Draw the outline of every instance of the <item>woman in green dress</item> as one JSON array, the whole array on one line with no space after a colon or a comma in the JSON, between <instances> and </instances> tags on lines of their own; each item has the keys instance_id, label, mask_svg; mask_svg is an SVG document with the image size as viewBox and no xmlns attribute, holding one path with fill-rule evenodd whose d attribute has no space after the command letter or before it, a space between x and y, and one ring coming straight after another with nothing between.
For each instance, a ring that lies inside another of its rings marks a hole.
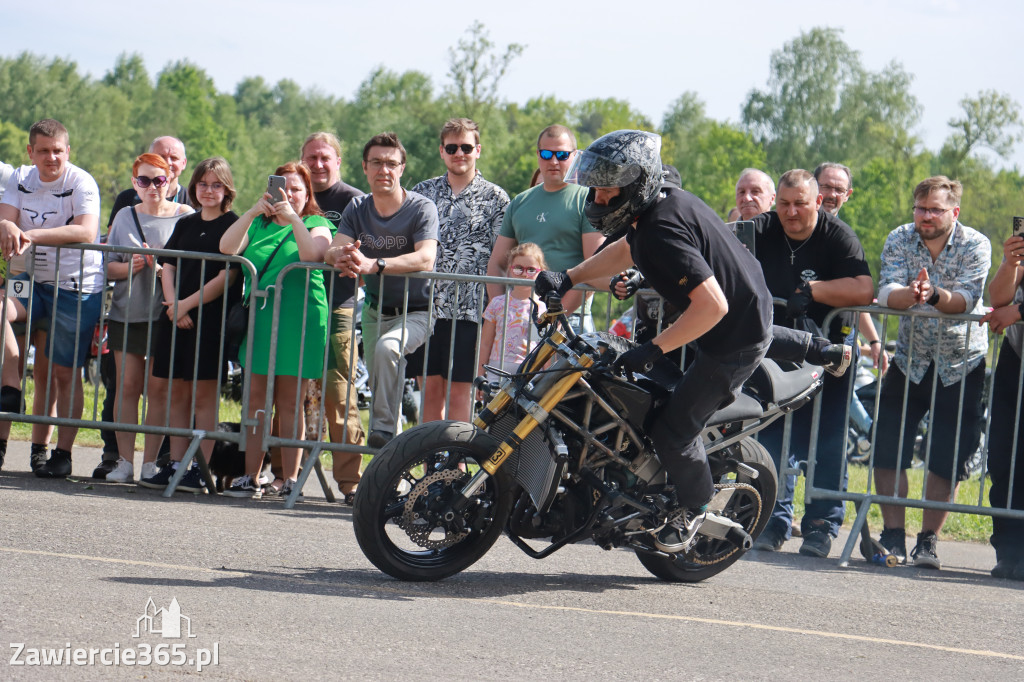
<instances>
[{"instance_id":1,"label":"woman in green dress","mask_svg":"<svg viewBox=\"0 0 1024 682\"><path fill-rule=\"evenodd\" d=\"M259 420L255 437L248 438L245 458L247 474L237 479L223 494L235 497L259 497L263 493L258 479L265 449L262 438L270 359L274 356L274 378L273 400L279 435L288 438L301 438L304 431L302 405L296 407L306 393L306 381L321 377L327 336L328 311L322 271L318 269L292 269L285 277L280 291L274 286L283 267L301 261L321 263L332 237L329 223L323 216L313 196L309 170L303 165L292 162L276 168L275 175L285 177L285 200L266 193L226 231L220 242L221 253L241 254L250 261L260 275L257 290L269 290L265 304L257 298L250 310L254 324L252 337L246 339L239 353L245 367L249 344L253 350L247 369L250 376L248 417ZM282 448L281 452L283 477L282 495L290 492L299 472L299 448ZM244 271L246 300L252 288L252 272ZM279 318L275 326L273 316L276 296L280 296ZM277 329L276 347L271 345L271 335Z\"/></svg>"}]
</instances>

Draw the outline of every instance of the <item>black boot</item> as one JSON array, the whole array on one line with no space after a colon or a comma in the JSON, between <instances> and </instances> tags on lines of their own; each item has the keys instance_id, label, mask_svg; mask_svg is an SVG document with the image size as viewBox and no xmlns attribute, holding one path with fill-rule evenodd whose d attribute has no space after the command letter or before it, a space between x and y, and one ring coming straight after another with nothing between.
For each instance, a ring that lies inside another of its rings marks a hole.
<instances>
[{"instance_id":1,"label":"black boot","mask_svg":"<svg viewBox=\"0 0 1024 682\"><path fill-rule=\"evenodd\" d=\"M30 468L33 473L40 471L45 465L47 461L47 446L44 444L40 444L32 443L30 453Z\"/></svg>"},{"instance_id":2,"label":"black boot","mask_svg":"<svg viewBox=\"0 0 1024 682\"><path fill-rule=\"evenodd\" d=\"M7 439L0 439L0 468L1 470L5 459L7 445Z\"/></svg>"},{"instance_id":3,"label":"black boot","mask_svg":"<svg viewBox=\"0 0 1024 682\"><path fill-rule=\"evenodd\" d=\"M72 461L70 451L54 448L49 459L43 467L35 471L36 477L47 478L64 478L70 475L72 470Z\"/></svg>"}]
</instances>

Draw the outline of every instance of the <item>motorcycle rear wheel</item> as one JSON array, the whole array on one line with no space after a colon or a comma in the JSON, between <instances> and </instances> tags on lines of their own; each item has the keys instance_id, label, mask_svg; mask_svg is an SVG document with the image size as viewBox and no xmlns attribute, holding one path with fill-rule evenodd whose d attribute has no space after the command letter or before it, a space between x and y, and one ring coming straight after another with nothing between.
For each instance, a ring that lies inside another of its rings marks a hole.
<instances>
[{"instance_id":1,"label":"motorcycle rear wheel","mask_svg":"<svg viewBox=\"0 0 1024 682\"><path fill-rule=\"evenodd\" d=\"M409 581L437 581L466 569L482 557L501 534L511 510L514 485L508 475L501 471L489 478L461 512L453 512L449 502L500 444L492 436L467 422L435 421L410 429L388 443L373 459L361 479L353 510L353 525L358 543L366 557L380 570L398 579Z\"/></svg>"},{"instance_id":2,"label":"motorcycle rear wheel","mask_svg":"<svg viewBox=\"0 0 1024 682\"><path fill-rule=\"evenodd\" d=\"M752 539L756 539L766 526L776 499L777 487L777 475L771 456L761 444L749 437L728 448L717 472L713 466L717 484L740 483L754 487L757 496L742 488L736 491L722 513L741 525ZM700 582L721 572L733 564L744 554L743 550L723 540L701 536L692 549L673 558L637 551L638 560L655 576L669 582ZM759 473L755 479L738 471L737 461L745 464Z\"/></svg>"}]
</instances>

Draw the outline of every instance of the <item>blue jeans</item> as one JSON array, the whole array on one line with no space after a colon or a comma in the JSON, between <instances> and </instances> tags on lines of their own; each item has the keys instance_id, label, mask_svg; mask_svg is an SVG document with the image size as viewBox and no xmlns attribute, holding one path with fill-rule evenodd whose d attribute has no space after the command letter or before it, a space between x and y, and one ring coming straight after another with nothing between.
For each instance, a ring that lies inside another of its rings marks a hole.
<instances>
[{"instance_id":1,"label":"blue jeans","mask_svg":"<svg viewBox=\"0 0 1024 682\"><path fill-rule=\"evenodd\" d=\"M850 384L854 381L855 372L851 370L838 378L826 373L822 393L816 458L815 487L845 492L847 483L847 474L844 464L845 454L844 441L847 428ZM807 504L801 524L802 533L806 533L813 529L814 522L824 522L830 535L836 537L844 519L845 505L841 500L817 499ZM780 478L776 502L766 530L786 538L790 537L793 517L793 500L796 481L795 474ZM798 461L806 462L809 449L809 440L814 405L813 401L793 413L790 446L789 465L794 468ZM779 419L758 434L758 440L770 453L777 468L781 459L784 419ZM855 348L851 368L855 367L859 353Z\"/></svg>"}]
</instances>

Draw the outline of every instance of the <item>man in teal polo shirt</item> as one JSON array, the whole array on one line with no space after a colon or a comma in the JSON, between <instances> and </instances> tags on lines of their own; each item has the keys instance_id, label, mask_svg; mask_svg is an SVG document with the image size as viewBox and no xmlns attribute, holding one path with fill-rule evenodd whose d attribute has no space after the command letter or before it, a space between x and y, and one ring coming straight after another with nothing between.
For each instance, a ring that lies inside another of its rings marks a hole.
<instances>
[{"instance_id":1,"label":"man in teal polo shirt","mask_svg":"<svg viewBox=\"0 0 1024 682\"><path fill-rule=\"evenodd\" d=\"M604 240L604 236L590 225L583 210L589 188L564 182L564 176L576 152L576 140L571 130L561 125L553 125L544 129L538 137L537 151L542 183L517 195L508 206L488 264L487 275L504 276L509 251L519 243L533 242L540 246L550 269L560 272L574 267L593 254ZM581 315L575 315L570 319L577 330L594 330L588 298ZM581 302L582 292L577 291L568 293L563 302L566 310L575 310ZM500 285L488 285L488 296L492 298L505 292Z\"/></svg>"}]
</instances>

